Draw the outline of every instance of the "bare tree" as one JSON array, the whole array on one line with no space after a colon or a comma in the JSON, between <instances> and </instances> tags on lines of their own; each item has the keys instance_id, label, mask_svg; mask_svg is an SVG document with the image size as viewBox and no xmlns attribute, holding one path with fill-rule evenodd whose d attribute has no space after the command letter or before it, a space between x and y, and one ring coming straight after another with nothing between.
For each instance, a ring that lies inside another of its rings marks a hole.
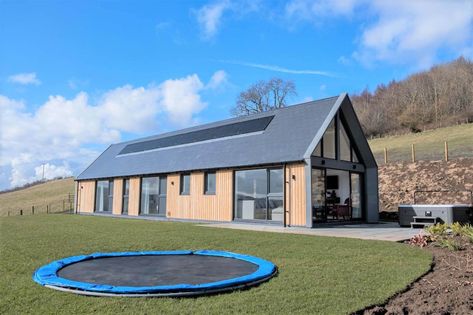
<instances>
[{"instance_id":1,"label":"bare tree","mask_svg":"<svg viewBox=\"0 0 473 315\"><path fill-rule=\"evenodd\" d=\"M297 95L294 82L289 80L286 81L279 78L273 78L268 81L260 81L252 85L246 90L240 93L237 99L235 107L231 110L234 116L243 116L284 107L287 105L287 99L292 96Z\"/></svg>"}]
</instances>

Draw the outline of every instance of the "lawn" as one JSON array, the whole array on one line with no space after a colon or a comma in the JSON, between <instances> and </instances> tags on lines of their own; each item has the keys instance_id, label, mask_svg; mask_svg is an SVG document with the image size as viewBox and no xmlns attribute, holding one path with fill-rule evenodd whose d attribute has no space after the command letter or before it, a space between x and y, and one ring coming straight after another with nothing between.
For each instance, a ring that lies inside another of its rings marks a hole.
<instances>
[{"instance_id":1,"label":"lawn","mask_svg":"<svg viewBox=\"0 0 473 315\"><path fill-rule=\"evenodd\" d=\"M166 222L59 214L7 217L0 218L0 253L1 287L0 313L18 314L23 313L47 314L52 313L72 314L83 313L185 313L189 314L254 313L305 313L344 314L352 312L371 304L381 302L407 285L429 269L432 255L419 249L396 243L261 232L231 230L203 227L188 223ZM53 260L68 256L102 251L166 250L176 249L219 249L259 256L275 263L279 268L278 276L259 286L248 290L197 298L95 298L60 292L42 287L31 280L31 276L36 268Z\"/></svg>"},{"instance_id":2,"label":"lawn","mask_svg":"<svg viewBox=\"0 0 473 315\"><path fill-rule=\"evenodd\" d=\"M62 210L64 205L66 209L73 205L74 199L74 183L73 178L68 178L49 181L23 189L11 192L0 194L0 216L7 216L9 211L11 215L18 215L20 210L23 210L23 214L26 215L31 214L33 205L35 208L35 213L45 213L48 205L50 211L57 212Z\"/></svg>"}]
</instances>

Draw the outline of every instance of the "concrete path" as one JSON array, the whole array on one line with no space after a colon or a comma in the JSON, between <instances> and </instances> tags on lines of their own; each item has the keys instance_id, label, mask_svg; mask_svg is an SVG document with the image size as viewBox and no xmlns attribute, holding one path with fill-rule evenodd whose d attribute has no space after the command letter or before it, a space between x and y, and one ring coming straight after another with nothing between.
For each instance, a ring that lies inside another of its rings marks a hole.
<instances>
[{"instance_id":1,"label":"concrete path","mask_svg":"<svg viewBox=\"0 0 473 315\"><path fill-rule=\"evenodd\" d=\"M286 227L260 224L238 223L218 223L202 224L201 226L233 229L259 231L311 235L321 236L340 237L374 240L392 241L397 242L407 240L421 231L421 229L414 229L401 227L396 223L390 223L368 224L356 224L338 225L318 227L312 229L300 227Z\"/></svg>"}]
</instances>

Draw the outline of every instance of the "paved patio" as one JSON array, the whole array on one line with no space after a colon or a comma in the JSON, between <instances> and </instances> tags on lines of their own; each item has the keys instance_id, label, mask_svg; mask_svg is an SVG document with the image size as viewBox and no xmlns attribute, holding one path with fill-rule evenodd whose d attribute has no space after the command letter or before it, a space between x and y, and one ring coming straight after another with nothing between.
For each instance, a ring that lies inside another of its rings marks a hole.
<instances>
[{"instance_id":1,"label":"paved patio","mask_svg":"<svg viewBox=\"0 0 473 315\"><path fill-rule=\"evenodd\" d=\"M421 229L414 229L401 227L396 223L389 222L374 224L357 224L335 225L317 227L312 229L300 227L286 227L271 225L240 223L231 222L233 223L216 223L202 224L201 226L233 229L259 231L269 232L286 233L310 235L352 238L372 240L378 240L399 242L409 239L413 236L421 231Z\"/></svg>"}]
</instances>

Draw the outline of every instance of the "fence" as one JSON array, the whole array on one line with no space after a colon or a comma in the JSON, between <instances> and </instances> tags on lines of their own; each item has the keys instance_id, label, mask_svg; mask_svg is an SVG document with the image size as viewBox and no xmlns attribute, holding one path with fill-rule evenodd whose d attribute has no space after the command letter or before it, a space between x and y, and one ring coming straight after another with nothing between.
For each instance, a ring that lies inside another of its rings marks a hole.
<instances>
[{"instance_id":1,"label":"fence","mask_svg":"<svg viewBox=\"0 0 473 315\"><path fill-rule=\"evenodd\" d=\"M55 200L50 201L38 202L34 204L17 207L16 208L3 210L3 215L9 216L26 215L44 214L65 213L74 213L74 195L70 193Z\"/></svg>"},{"instance_id":2,"label":"fence","mask_svg":"<svg viewBox=\"0 0 473 315\"><path fill-rule=\"evenodd\" d=\"M466 145L460 148L457 143L453 151L449 147L449 143L446 141L437 143L434 145L430 143L419 143L401 146L396 146L391 148L387 147L383 147L381 151L379 147L373 152L376 160L379 165L386 164L392 162L402 161L415 162L421 160L427 160L431 161L436 160L441 160L448 161L453 158L466 157L473 157L473 140L471 145Z\"/></svg>"}]
</instances>

